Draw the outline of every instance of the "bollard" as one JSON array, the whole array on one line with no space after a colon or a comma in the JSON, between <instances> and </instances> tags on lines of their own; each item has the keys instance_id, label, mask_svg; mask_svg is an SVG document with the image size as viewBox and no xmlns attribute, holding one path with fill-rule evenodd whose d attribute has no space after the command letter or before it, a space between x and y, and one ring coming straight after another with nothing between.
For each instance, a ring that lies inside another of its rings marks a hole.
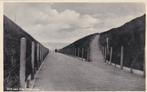
<instances>
[{"instance_id":1,"label":"bollard","mask_svg":"<svg viewBox=\"0 0 147 92\"><path fill-rule=\"evenodd\" d=\"M114 48L110 47L110 64L112 64L112 59L113 49Z\"/></svg>"},{"instance_id":2,"label":"bollard","mask_svg":"<svg viewBox=\"0 0 147 92\"><path fill-rule=\"evenodd\" d=\"M24 38L21 38L20 43L20 71L19 73L20 77L19 75L20 79L19 77L20 81L20 88L25 88L25 79L26 65L26 44L27 46L26 42L26 38L22 37Z\"/></svg>"},{"instance_id":3,"label":"bollard","mask_svg":"<svg viewBox=\"0 0 147 92\"><path fill-rule=\"evenodd\" d=\"M123 56L124 52L124 48L125 47L121 46L121 51L120 64L120 68L123 69L123 58L124 54Z\"/></svg>"},{"instance_id":4,"label":"bollard","mask_svg":"<svg viewBox=\"0 0 147 92\"><path fill-rule=\"evenodd\" d=\"M34 63L35 51L35 45L33 41L32 43L32 47L31 50L32 48L31 53L31 58L32 68L32 72L31 79L34 79L34 71L35 73L34 67Z\"/></svg>"}]
</instances>

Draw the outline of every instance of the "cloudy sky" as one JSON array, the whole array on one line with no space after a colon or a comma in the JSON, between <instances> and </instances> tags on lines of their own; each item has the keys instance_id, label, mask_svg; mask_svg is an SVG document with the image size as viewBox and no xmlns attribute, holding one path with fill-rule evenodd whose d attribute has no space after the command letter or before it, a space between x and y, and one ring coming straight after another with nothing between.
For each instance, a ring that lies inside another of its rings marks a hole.
<instances>
[{"instance_id":1,"label":"cloudy sky","mask_svg":"<svg viewBox=\"0 0 147 92\"><path fill-rule=\"evenodd\" d=\"M57 42L70 43L80 38L93 33L98 33L103 32L115 27L118 27L131 20L136 17L141 16L145 13L145 5L142 3L5 3L4 6L4 14L19 25L22 28L36 39L41 42Z\"/></svg>"}]
</instances>

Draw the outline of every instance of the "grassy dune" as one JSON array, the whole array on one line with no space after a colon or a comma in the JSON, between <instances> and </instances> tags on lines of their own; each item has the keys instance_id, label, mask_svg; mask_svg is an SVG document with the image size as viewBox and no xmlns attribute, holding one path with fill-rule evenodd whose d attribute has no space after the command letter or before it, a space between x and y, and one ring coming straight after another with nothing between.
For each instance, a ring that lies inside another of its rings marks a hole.
<instances>
[{"instance_id":1,"label":"grassy dune","mask_svg":"<svg viewBox=\"0 0 147 92\"><path fill-rule=\"evenodd\" d=\"M82 38L67 46L59 50L61 53L68 54L74 56L76 56L84 58L88 60L89 60L89 54L88 56L90 49L90 43L91 41L95 36L96 35L98 34L93 34ZM82 47L84 50L84 54L82 57ZM78 54L79 51L79 56Z\"/></svg>"},{"instance_id":2,"label":"grassy dune","mask_svg":"<svg viewBox=\"0 0 147 92\"><path fill-rule=\"evenodd\" d=\"M100 33L100 39L99 39L101 47L107 46L106 45L106 38L110 39L109 40L109 47L112 47L113 49L113 53L112 62L115 63L120 64L120 56L121 46L125 47L124 48L124 63L123 65L128 67L132 67L136 69L143 70L145 51L145 15L142 16L137 18L136 18L129 22L125 24L120 27L111 29L106 32Z\"/></svg>"},{"instance_id":3,"label":"grassy dune","mask_svg":"<svg viewBox=\"0 0 147 92\"><path fill-rule=\"evenodd\" d=\"M31 44L33 40L35 43L35 62L37 59L36 54L37 54L36 50L37 48L36 44L39 43L41 45L38 41L35 40L32 36L27 33L16 24L8 18L9 17L4 16L4 25L3 23L4 29L4 85L5 89L7 87L13 88L16 87L19 87L19 72L20 64L19 66L20 60L20 39L23 37L25 37L27 41L27 47L26 60L27 58L26 67L27 67L26 74L26 79L28 75L32 73L31 60ZM47 51L43 54L47 54L48 53L48 49L44 47L46 50ZM35 64L36 66L36 61Z\"/></svg>"}]
</instances>

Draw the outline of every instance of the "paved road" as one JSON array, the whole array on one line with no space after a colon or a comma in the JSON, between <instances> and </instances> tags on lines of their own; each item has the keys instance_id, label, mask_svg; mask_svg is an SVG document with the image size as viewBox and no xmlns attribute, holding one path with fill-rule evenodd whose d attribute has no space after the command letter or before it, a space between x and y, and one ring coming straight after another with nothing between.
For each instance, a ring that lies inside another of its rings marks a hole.
<instances>
[{"instance_id":1,"label":"paved road","mask_svg":"<svg viewBox=\"0 0 147 92\"><path fill-rule=\"evenodd\" d=\"M103 60L102 54L101 54L97 45L98 45L98 41L96 40L100 37L98 36L96 36L92 42L91 45L91 54L91 58L93 62L85 62L77 58L72 57L58 53L52 52L49 54L44 62L43 66L37 77L34 87L34 88L47 91L104 91L111 90L109 91L127 90L131 91L136 90L144 90L145 83L143 82L145 81L143 77L133 74L127 73L129 72L122 71L119 69L104 63Z\"/></svg>"}]
</instances>

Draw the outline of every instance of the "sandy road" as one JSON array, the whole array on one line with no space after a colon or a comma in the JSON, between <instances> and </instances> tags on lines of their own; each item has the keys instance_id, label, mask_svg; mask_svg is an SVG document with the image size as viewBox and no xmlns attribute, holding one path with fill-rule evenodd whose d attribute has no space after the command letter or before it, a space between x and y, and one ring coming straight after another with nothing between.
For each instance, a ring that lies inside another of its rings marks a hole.
<instances>
[{"instance_id":1,"label":"sandy road","mask_svg":"<svg viewBox=\"0 0 147 92\"><path fill-rule=\"evenodd\" d=\"M43 66L40 71L38 75L35 83L34 88L42 90L51 91L105 91L109 90L111 91L126 90L130 91L137 90L144 90L145 83L143 82L145 81L143 77L134 74L130 74L129 72L122 71L119 69L104 63L102 55L98 47L98 40L99 36L96 36L91 43L91 58L93 62L85 62L77 58L71 57L63 54L52 52L49 54L44 62Z\"/></svg>"}]
</instances>

